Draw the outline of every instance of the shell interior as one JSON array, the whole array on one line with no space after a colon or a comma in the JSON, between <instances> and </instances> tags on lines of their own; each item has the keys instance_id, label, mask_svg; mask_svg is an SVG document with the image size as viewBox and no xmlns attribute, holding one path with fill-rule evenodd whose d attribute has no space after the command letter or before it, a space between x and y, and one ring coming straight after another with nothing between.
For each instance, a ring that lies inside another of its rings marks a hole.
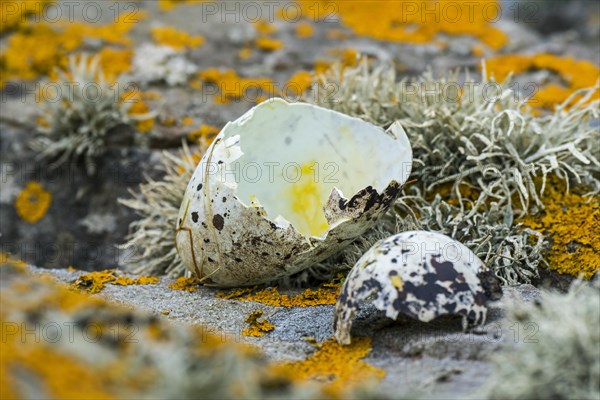
<instances>
[{"instance_id":1,"label":"shell interior","mask_svg":"<svg viewBox=\"0 0 600 400\"><path fill-rule=\"evenodd\" d=\"M409 176L411 164L398 161L412 159L408 142L395 139L377 127L355 118L319 109L304 103L289 104L280 99L273 99L263 107L254 109L252 116L228 127L225 132L224 139L239 137L239 144L242 155L228 167L228 176L233 177L237 186L238 198L247 205L261 205L271 221L285 220L292 224L296 230L306 236L322 236L330 227L325 214L324 208L333 190L337 189L342 197L348 198L365 188L371 186L380 193L394 180L404 182Z\"/></svg>"}]
</instances>

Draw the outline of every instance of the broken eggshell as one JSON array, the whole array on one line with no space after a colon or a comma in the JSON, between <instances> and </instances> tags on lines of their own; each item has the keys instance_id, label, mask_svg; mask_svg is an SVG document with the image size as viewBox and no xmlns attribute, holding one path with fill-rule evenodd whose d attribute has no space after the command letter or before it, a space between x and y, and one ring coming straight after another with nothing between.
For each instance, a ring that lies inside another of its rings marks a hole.
<instances>
[{"instance_id":1,"label":"broken eggshell","mask_svg":"<svg viewBox=\"0 0 600 400\"><path fill-rule=\"evenodd\" d=\"M408 231L390 237L375 244L358 260L345 281L336 305L333 324L336 340L342 344L351 344L350 334L353 318L360 302L369 298L376 308L385 312L387 317L395 320L400 312L426 323L443 314L455 314L463 316L463 330L485 323L487 312L486 301L500 298L501 291L498 279L471 250L456 240L436 232L418 231Z\"/></svg>"},{"instance_id":2,"label":"broken eggshell","mask_svg":"<svg viewBox=\"0 0 600 400\"><path fill-rule=\"evenodd\" d=\"M407 136L399 124L394 124L388 132L362 120L306 103L289 103L281 99L272 99L256 106L234 122L229 122L217 136L203 157L189 183L180 209L176 237L177 248L185 266L207 284L224 287L245 286L268 282L296 273L336 253L370 228L397 198L410 173L412 162L412 152Z\"/></svg>"}]
</instances>

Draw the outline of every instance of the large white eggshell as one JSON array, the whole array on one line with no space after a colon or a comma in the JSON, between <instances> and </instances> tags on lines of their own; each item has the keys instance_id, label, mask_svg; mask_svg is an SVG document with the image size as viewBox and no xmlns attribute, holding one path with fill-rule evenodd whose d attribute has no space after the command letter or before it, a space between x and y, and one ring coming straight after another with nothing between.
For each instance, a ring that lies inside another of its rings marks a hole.
<instances>
[{"instance_id":1,"label":"large white eggshell","mask_svg":"<svg viewBox=\"0 0 600 400\"><path fill-rule=\"evenodd\" d=\"M412 163L412 151L407 137L400 124L394 124L389 132L359 119L306 103L289 103L281 99L273 99L258 105L236 120L226 125L204 155L188 185L180 210L176 241L179 254L187 268L208 284L220 286L242 286L268 282L298 272L334 254L372 226L378 217L385 212L397 197L409 175ZM309 178L303 170L308 164L312 166Z\"/></svg>"},{"instance_id":2,"label":"large white eggshell","mask_svg":"<svg viewBox=\"0 0 600 400\"><path fill-rule=\"evenodd\" d=\"M352 320L360 302L368 298L376 308L385 312L387 317L396 319L400 312L421 321L428 322L441 315L448 314L462 315L464 329L485 323L487 312L486 301L496 299L501 290L494 275L472 251L458 241L439 233L424 231L409 231L394 235L373 245L357 262L349 274L343 286L335 308L334 321L335 336L340 343L349 345Z\"/></svg>"}]
</instances>

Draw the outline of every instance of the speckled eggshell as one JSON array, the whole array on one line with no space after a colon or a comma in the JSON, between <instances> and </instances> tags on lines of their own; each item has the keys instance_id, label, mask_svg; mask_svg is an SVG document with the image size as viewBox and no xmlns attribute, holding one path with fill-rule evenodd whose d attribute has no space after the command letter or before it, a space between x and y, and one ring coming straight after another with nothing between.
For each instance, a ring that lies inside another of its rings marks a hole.
<instances>
[{"instance_id":1,"label":"speckled eggshell","mask_svg":"<svg viewBox=\"0 0 600 400\"><path fill-rule=\"evenodd\" d=\"M179 213L176 241L178 252L187 268L207 284L223 287L247 286L272 281L300 271L336 253L370 228L395 200L410 173L412 153L406 134L399 124L394 124L389 132L359 119L306 103L288 103L281 99L273 99L256 106L237 120L226 125L204 155L187 187ZM288 196L288 182L272 183L264 172L257 181L239 180L231 171L266 162L295 163L334 161L338 183L323 183L325 190L322 211L328 225L327 232L315 236L300 233L286 216L290 208L286 204L295 198Z\"/></svg>"},{"instance_id":2,"label":"speckled eggshell","mask_svg":"<svg viewBox=\"0 0 600 400\"><path fill-rule=\"evenodd\" d=\"M368 298L376 308L385 312L387 317L395 320L400 312L426 323L441 315L448 314L463 315L463 328L467 328L485 323L487 312L486 302L494 297L481 283L496 282L494 275L472 251L459 242L439 233L423 231L408 231L390 237L377 243L362 256L350 272L343 286L335 308L334 321L334 330L336 338L341 344L349 344L352 320L360 302Z\"/></svg>"}]
</instances>

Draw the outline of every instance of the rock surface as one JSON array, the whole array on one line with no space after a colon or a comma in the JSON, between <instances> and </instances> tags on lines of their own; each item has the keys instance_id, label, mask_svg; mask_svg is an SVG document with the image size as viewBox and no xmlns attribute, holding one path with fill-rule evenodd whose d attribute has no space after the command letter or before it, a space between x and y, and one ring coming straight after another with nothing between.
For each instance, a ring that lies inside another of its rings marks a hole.
<instances>
[{"instance_id":1,"label":"rock surface","mask_svg":"<svg viewBox=\"0 0 600 400\"><path fill-rule=\"evenodd\" d=\"M392 399L417 393L424 398L481 398L483 387L494 368L487 356L512 340L523 340L523 336L515 336L515 327L507 326L503 318L503 304L499 302L491 307L488 320L481 333L462 333L460 318L444 317L427 324L401 316L397 321L390 320L372 306L364 304L357 315L352 332L354 338L364 336L372 338L372 350L363 360L385 371L386 375L377 390ZM333 305L298 307L275 307L251 301L228 300L214 297L220 290L203 287L193 292L173 290L167 286L174 281L163 277L158 284L122 286L108 285L97 296L140 310L148 311L160 319L167 319L176 323L196 325L207 328L208 332L225 335L237 342L249 343L258 347L270 362L305 359L315 351L309 340L313 339L320 343L332 337ZM245 321L248 314L261 309L267 320L275 325L275 329L261 337L250 337L240 334L248 325ZM531 302L539 295L539 290L531 285L504 288L504 299ZM31 268L34 273L47 273L62 282L73 283L83 272L63 270L46 270ZM297 295L299 290L280 290L281 294Z\"/></svg>"}]
</instances>

